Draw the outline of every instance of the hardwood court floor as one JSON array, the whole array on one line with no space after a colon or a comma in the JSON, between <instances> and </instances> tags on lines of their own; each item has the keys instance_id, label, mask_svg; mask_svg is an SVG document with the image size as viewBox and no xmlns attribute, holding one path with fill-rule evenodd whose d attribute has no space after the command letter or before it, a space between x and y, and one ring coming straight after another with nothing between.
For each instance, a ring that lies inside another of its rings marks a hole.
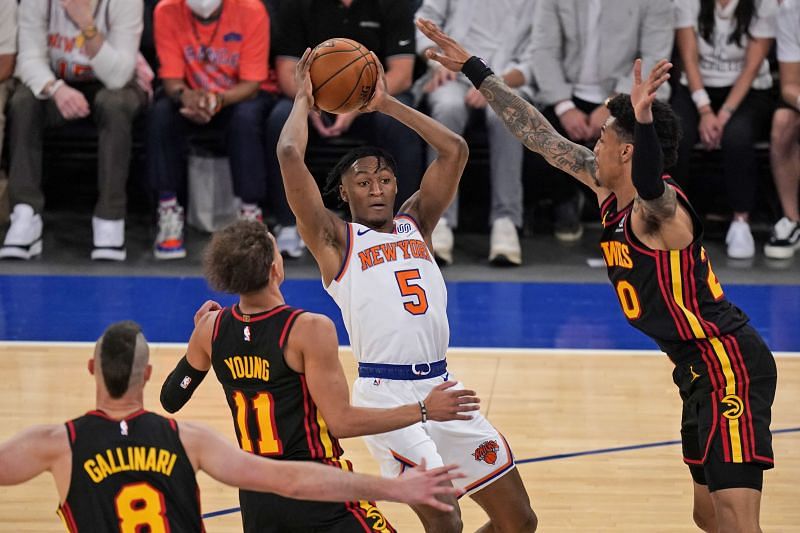
<instances>
[{"instance_id":1,"label":"hardwood court floor","mask_svg":"<svg viewBox=\"0 0 800 533\"><path fill-rule=\"evenodd\" d=\"M680 404L670 377L671 366L666 357L635 354L496 352L478 352L452 352L449 358L452 373L481 394L483 412L507 437L519 460L584 451L678 440ZM677 444L519 464L519 468L540 519L540 532L695 532L691 519L691 483ZM94 407L94 385L85 365L93 350L87 345L4 345L0 345L0 368L5 379L0 392L0 440L33 423L58 423L78 415ZM777 433L773 441L778 467L766 473L761 523L765 532L796 532L800 523L797 482L800 477L800 432ZM53 481L47 473L22 486L0 488L0 531L63 531L55 513L57 499ZM778 357L779 387L773 413L773 430L800 427L800 358ZM216 428L233 441L233 430L227 406L213 374L209 376L177 419L199 419ZM153 348L153 381L146 389L146 407L160 413L158 397L161 382L183 352L174 346ZM204 513L238 507L236 491L200 475ZM399 531L423 531L412 512L397 503L380 506ZM342 444L360 472L378 471L360 439L348 439ZM238 512L205 519L208 532L242 531ZM485 520L484 514L473 502L463 500L465 531L475 531ZM351 380L355 369L351 354L343 349L342 359Z\"/></svg>"}]
</instances>

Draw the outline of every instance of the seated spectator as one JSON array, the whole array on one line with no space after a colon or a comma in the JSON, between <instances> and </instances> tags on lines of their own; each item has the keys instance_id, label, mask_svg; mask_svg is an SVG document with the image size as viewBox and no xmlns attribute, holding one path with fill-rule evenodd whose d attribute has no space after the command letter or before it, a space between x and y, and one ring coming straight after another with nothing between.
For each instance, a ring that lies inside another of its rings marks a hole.
<instances>
[{"instance_id":1,"label":"seated spectator","mask_svg":"<svg viewBox=\"0 0 800 533\"><path fill-rule=\"evenodd\" d=\"M156 50L160 65L159 76L163 82L163 92L156 100L149 115L147 143L150 179L159 193L158 232L153 252L157 259L185 258L184 235L184 210L176 201L180 180L185 174L188 135L209 128L223 131L230 164L234 194L243 200L239 218L263 220L262 211L258 204L266 197L268 178L280 177L280 173L268 175L264 139L264 125L276 99L277 86L268 66L270 25L267 10L260 0L162 0L154 11L154 28Z\"/></svg>"},{"instance_id":2,"label":"seated spectator","mask_svg":"<svg viewBox=\"0 0 800 533\"><path fill-rule=\"evenodd\" d=\"M359 42L377 55L385 69L388 93L409 106L413 101L411 90L414 61L414 43L415 33L411 0L379 0L365 1L343 0L281 0L276 25L275 53L278 82L285 97L279 101L270 117L267 132L268 151L274 154L281 131L290 113L296 91L294 78L295 66L307 47L313 47L333 37L349 38ZM352 113L333 115L310 113L310 120L319 141L327 142L350 132L370 144L388 150L398 163L397 175L398 189L396 207L400 205L419 187L422 171L422 144L416 133L394 119L380 113ZM279 172L277 158L272 158L273 171Z\"/></svg>"},{"instance_id":3,"label":"seated spectator","mask_svg":"<svg viewBox=\"0 0 800 533\"><path fill-rule=\"evenodd\" d=\"M131 132L133 120L146 103L146 95L134 80L138 48L143 26L143 7L140 1L109 0L98 3L90 0L26 0L19 5L19 31L16 75L21 82L15 89L9 105L10 173L10 197L13 207L12 222L0 252L0 258L29 259L42 253L42 211L45 203L42 188L42 143L45 129L63 126L69 122L89 117L98 127L98 182L99 196L92 221L94 247L90 258L121 261L126 258L125 241L126 188L132 144Z\"/></svg>"},{"instance_id":4,"label":"seated spectator","mask_svg":"<svg viewBox=\"0 0 800 533\"><path fill-rule=\"evenodd\" d=\"M637 57L643 60L642 72L648 72L659 60L670 57L673 43L673 7L671 1L657 0L538 0L534 15L532 68L539 90L536 98L546 106L544 114L560 133L575 142L591 145L599 138L601 128L610 114L603 102L617 93L629 93L632 81L631 66ZM580 218L584 197L576 182L548 166L542 171L552 189L555 219L555 237L566 242L579 240L583 232ZM666 84L659 91L658 98L665 101L669 96L669 88Z\"/></svg>"},{"instance_id":5,"label":"seated spectator","mask_svg":"<svg viewBox=\"0 0 800 533\"><path fill-rule=\"evenodd\" d=\"M777 259L791 258L800 246L800 211L798 207L798 194L800 187L800 0L783 0L777 19L777 55L780 69L781 101L773 116L770 150L772 172L783 212L783 216L773 228L771 237L764 247L764 252L767 257Z\"/></svg>"},{"instance_id":6,"label":"seated spectator","mask_svg":"<svg viewBox=\"0 0 800 533\"><path fill-rule=\"evenodd\" d=\"M772 105L770 90L772 81L767 58L775 33L776 0L675 0L676 43L684 71L672 100L672 106L682 121L684 135L680 145L675 177L685 187L692 178L689 171L691 152L698 139L706 149L722 148L722 169L728 201L734 215L726 237L728 257L741 259L754 257L755 247L749 224L749 215L755 204L758 172L754 144L762 132L766 133Z\"/></svg>"},{"instance_id":7,"label":"seated spectator","mask_svg":"<svg viewBox=\"0 0 800 533\"><path fill-rule=\"evenodd\" d=\"M17 0L0 0L0 156L2 156L6 120L5 115L6 104L13 87L14 81L12 77L15 64L17 48ZM0 170L0 179L4 178L3 170Z\"/></svg>"},{"instance_id":8,"label":"seated spectator","mask_svg":"<svg viewBox=\"0 0 800 533\"><path fill-rule=\"evenodd\" d=\"M435 62L430 62L427 82L424 87L432 117L456 133L463 134L471 114L476 110L484 116L488 133L491 194L490 224L491 228L489 259L491 263L518 265L522 263L521 250L517 231L523 224L523 201L522 178L523 146L488 105L481 93L461 74L453 73ZM530 0L490 0L474 3L449 0L425 0L415 16L433 21L443 27L446 32L470 44L470 52L483 58L504 80L512 88L519 89L531 85L530 61L521 57L529 48L534 3ZM458 194L455 199L437 225L432 236L434 252L438 260L446 265L452 263L453 231L458 222ZM424 59L427 50L436 46L417 29L417 51ZM428 164L436 158L436 154L430 146L427 151Z\"/></svg>"}]
</instances>

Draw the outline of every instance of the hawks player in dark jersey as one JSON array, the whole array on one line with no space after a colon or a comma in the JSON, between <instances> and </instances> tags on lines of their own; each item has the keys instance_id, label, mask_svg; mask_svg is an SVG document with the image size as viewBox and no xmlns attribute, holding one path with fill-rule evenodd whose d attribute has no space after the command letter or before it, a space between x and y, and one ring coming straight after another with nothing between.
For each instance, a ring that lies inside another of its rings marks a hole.
<instances>
[{"instance_id":1,"label":"hawks player in dark jersey","mask_svg":"<svg viewBox=\"0 0 800 533\"><path fill-rule=\"evenodd\" d=\"M451 467L426 471L409 471L410 476L398 481L347 473L339 469L306 462L265 460L241 451L214 432L196 423L173 421L143 409L143 387L150 376L149 349L138 325L132 322L120 322L109 327L97 343L89 368L96 380L96 409L65 424L32 427L0 445L0 485L19 484L47 471L53 473L60 498L58 513L69 532L203 532L195 471L201 469L220 482L253 490L272 491L283 496L333 501L346 501L370 498L440 505L435 495L452 494L455 490L441 485L455 478Z\"/></svg>"},{"instance_id":2,"label":"hawks player in dark jersey","mask_svg":"<svg viewBox=\"0 0 800 533\"><path fill-rule=\"evenodd\" d=\"M316 461L350 471L353 465L344 459L337 439L389 431L430 419L442 421L469 418L468 412L478 409L473 390L453 390L454 383L444 382L421 402L390 409L370 409L351 406L346 380L338 355L338 344L333 323L326 317L286 305L279 287L284 278L283 263L272 235L261 222L238 222L215 234L205 253L204 270L212 288L240 296L237 304L221 310L216 302L206 302L197 313L187 353L162 386L162 406L172 413L184 405L212 365L225 393L241 449L264 457ZM395 531L373 503L365 500L336 504L289 500L278 495L241 490L240 501L245 532L322 531ZM437 509L452 509L442 504Z\"/></svg>"},{"instance_id":3,"label":"hawks player in dark jersey","mask_svg":"<svg viewBox=\"0 0 800 533\"><path fill-rule=\"evenodd\" d=\"M437 44L442 52L428 55L452 71L462 71L481 92L510 130L529 148L591 188L597 196L603 216L602 253L624 314L631 324L652 338L675 364L673 377L684 403L682 426L683 453L694 481L694 513L696 524L706 531L759 531L759 515L763 470L774 466L769 426L777 373L773 356L744 313L726 299L702 244L702 225L682 192L661 170L675 163L680 130L675 113L665 104L655 101L655 92L669 77L670 63L661 60L644 81L641 76L641 59L635 63L631 95L617 95L606 104L611 112L593 152L562 137L536 109L514 93L476 57L470 57L466 50L430 21L420 20L417 27Z\"/></svg>"}]
</instances>

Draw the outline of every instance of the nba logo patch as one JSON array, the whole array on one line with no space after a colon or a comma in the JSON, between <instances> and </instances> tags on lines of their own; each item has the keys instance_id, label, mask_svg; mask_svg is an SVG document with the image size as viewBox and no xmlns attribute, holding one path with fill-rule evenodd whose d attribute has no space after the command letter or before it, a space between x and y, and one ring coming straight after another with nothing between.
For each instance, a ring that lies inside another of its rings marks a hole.
<instances>
[{"instance_id":1,"label":"nba logo patch","mask_svg":"<svg viewBox=\"0 0 800 533\"><path fill-rule=\"evenodd\" d=\"M120 421L120 433L123 437L128 435L128 426L125 420Z\"/></svg>"},{"instance_id":2,"label":"nba logo patch","mask_svg":"<svg viewBox=\"0 0 800 533\"><path fill-rule=\"evenodd\" d=\"M249 326L245 326L243 331L244 341L249 342L251 341L251 335Z\"/></svg>"}]
</instances>

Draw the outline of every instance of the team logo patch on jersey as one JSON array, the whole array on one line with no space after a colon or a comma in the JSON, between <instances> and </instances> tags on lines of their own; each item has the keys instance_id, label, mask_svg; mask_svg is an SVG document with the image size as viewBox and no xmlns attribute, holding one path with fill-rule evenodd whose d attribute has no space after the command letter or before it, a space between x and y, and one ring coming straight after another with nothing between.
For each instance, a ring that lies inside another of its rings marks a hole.
<instances>
[{"instance_id":1,"label":"team logo patch on jersey","mask_svg":"<svg viewBox=\"0 0 800 533\"><path fill-rule=\"evenodd\" d=\"M251 334L249 326L245 326L243 331L244 341L249 342L251 341Z\"/></svg>"},{"instance_id":2,"label":"team logo patch on jersey","mask_svg":"<svg viewBox=\"0 0 800 533\"><path fill-rule=\"evenodd\" d=\"M737 420L743 413L744 406L743 401L740 397L734 394L730 394L721 399L721 403L728 408L721 413L724 417L730 420Z\"/></svg>"},{"instance_id":3,"label":"team logo patch on jersey","mask_svg":"<svg viewBox=\"0 0 800 533\"><path fill-rule=\"evenodd\" d=\"M128 436L128 426L125 420L121 420L123 421L120 421L120 434L123 436Z\"/></svg>"},{"instance_id":4,"label":"team logo patch on jersey","mask_svg":"<svg viewBox=\"0 0 800 533\"><path fill-rule=\"evenodd\" d=\"M489 440L479 445L473 453L472 455L476 461L482 461L488 464L493 465L497 462L497 453L500 449L496 440Z\"/></svg>"}]
</instances>

